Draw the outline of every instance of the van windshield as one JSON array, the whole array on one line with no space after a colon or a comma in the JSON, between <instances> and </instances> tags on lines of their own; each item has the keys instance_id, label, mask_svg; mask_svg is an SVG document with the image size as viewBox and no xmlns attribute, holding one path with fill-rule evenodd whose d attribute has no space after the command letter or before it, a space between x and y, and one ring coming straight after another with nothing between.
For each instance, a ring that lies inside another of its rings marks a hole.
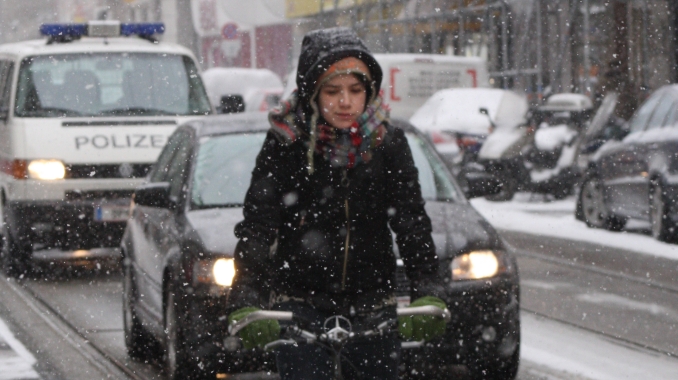
<instances>
[{"instance_id":1,"label":"van windshield","mask_svg":"<svg viewBox=\"0 0 678 380\"><path fill-rule=\"evenodd\" d=\"M207 96L195 65L191 59L181 55L146 53L103 53L99 54L68 54L28 57L21 63L15 110L16 117L90 117L123 116L191 115L209 114L211 110Z\"/></svg>"}]
</instances>

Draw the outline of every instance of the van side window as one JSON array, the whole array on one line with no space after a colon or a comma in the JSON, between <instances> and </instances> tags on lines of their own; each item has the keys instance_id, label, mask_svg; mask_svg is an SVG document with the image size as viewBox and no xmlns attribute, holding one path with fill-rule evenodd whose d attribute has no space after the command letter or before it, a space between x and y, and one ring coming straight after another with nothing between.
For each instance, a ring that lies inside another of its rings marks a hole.
<instances>
[{"instance_id":1,"label":"van side window","mask_svg":"<svg viewBox=\"0 0 678 380\"><path fill-rule=\"evenodd\" d=\"M154 168L150 177L150 182L163 182L168 180L169 165L171 164L173 158L179 149L182 140L189 138L186 132L180 132L173 135L168 142L162 151L158 159L154 165Z\"/></svg>"},{"instance_id":2,"label":"van side window","mask_svg":"<svg viewBox=\"0 0 678 380\"><path fill-rule=\"evenodd\" d=\"M0 62L0 109L8 110L11 97L12 82L13 72L13 62L4 60Z\"/></svg>"}]
</instances>

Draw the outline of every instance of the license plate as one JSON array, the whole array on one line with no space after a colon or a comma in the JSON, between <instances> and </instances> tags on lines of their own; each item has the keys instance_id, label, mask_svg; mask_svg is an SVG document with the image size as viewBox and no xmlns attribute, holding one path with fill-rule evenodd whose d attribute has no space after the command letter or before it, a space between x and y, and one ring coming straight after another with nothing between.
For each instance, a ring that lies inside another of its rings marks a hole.
<instances>
[{"instance_id":1,"label":"license plate","mask_svg":"<svg viewBox=\"0 0 678 380\"><path fill-rule=\"evenodd\" d=\"M129 206L125 205L100 205L95 207L94 212L94 220L102 222L113 222L126 221L129 217Z\"/></svg>"}]
</instances>

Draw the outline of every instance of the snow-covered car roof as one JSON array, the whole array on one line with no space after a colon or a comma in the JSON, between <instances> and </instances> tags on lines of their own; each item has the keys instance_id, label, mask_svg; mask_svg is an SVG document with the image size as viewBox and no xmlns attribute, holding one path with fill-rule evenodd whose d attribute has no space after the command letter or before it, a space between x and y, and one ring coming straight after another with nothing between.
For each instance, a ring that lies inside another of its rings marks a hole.
<instances>
[{"instance_id":1,"label":"snow-covered car roof","mask_svg":"<svg viewBox=\"0 0 678 380\"><path fill-rule=\"evenodd\" d=\"M544 105L540 106L538 110L545 111L584 111L594 108L591 100L587 95L572 93L562 93L560 94L555 94L549 97Z\"/></svg>"},{"instance_id":2,"label":"snow-covered car roof","mask_svg":"<svg viewBox=\"0 0 678 380\"><path fill-rule=\"evenodd\" d=\"M57 43L48 43L47 39L25 41L0 45L0 54L5 55L13 55L22 58L27 56L78 53L132 52L137 53L160 53L185 55L193 57L192 51L182 46L176 44L159 42L160 43L153 43L147 40L136 37L122 37L102 38L84 37L71 42Z\"/></svg>"},{"instance_id":3,"label":"snow-covered car roof","mask_svg":"<svg viewBox=\"0 0 678 380\"><path fill-rule=\"evenodd\" d=\"M487 116L480 113L479 108L486 108L490 116L499 129L506 128L513 128L525 122L525 115L528 109L528 104L525 97L511 91L499 89L473 88L462 88L458 89L448 89L439 91L429 98L424 105L417 110L409 121L422 131L450 131L474 134L485 135L490 133L490 123Z\"/></svg>"},{"instance_id":4,"label":"snow-covered car roof","mask_svg":"<svg viewBox=\"0 0 678 380\"><path fill-rule=\"evenodd\" d=\"M270 70L266 69L236 68L228 68L218 67L206 70L201 74L208 96L214 107L219 107L221 96L237 94L242 95L245 101L246 111L258 111L261 100L265 94L269 93L278 94L282 94L283 90L283 83L279 76Z\"/></svg>"}]
</instances>

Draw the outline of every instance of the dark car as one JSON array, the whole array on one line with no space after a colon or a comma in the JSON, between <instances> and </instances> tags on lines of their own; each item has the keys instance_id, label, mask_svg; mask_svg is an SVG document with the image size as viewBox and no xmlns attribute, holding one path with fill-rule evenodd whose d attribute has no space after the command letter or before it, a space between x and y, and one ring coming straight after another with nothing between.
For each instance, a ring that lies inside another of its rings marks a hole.
<instances>
[{"instance_id":1,"label":"dark car","mask_svg":"<svg viewBox=\"0 0 678 380\"><path fill-rule=\"evenodd\" d=\"M591 227L619 230L631 219L649 222L652 234L657 239L663 241L675 241L678 237L676 226L678 219L678 210L676 206L678 199L678 85L671 85L660 88L639 108L629 122L627 135L622 139L612 139L601 146L589 163L586 177L582 184L577 205L577 217L583 220Z\"/></svg>"},{"instance_id":2,"label":"dark car","mask_svg":"<svg viewBox=\"0 0 678 380\"><path fill-rule=\"evenodd\" d=\"M257 156L269 126L266 116L255 114L235 114L204 119L181 126L171 137L149 177L148 183L137 189L134 195L132 214L123 241L125 335L129 355L142 359L151 359L155 351L146 348L154 346L164 347L168 372L183 376L185 370L229 373L266 367L272 358L243 350L230 353L226 332L227 315L231 310L226 299L234 270L232 256L237 241L233 233L234 225L242 219L242 204ZM469 204L438 155L425 137L408 124L395 123L405 129L417 167L427 210L433 222L433 234L448 292L446 302L454 315L445 337L407 355L405 362L420 374L431 377L431 368L444 372L447 365L466 364L480 379L482 370L502 374L500 378L513 378L518 369L520 337L518 275L515 258L506 249L497 233ZM398 296L402 303L409 303L409 283L400 264L398 278Z\"/></svg>"}]
</instances>

